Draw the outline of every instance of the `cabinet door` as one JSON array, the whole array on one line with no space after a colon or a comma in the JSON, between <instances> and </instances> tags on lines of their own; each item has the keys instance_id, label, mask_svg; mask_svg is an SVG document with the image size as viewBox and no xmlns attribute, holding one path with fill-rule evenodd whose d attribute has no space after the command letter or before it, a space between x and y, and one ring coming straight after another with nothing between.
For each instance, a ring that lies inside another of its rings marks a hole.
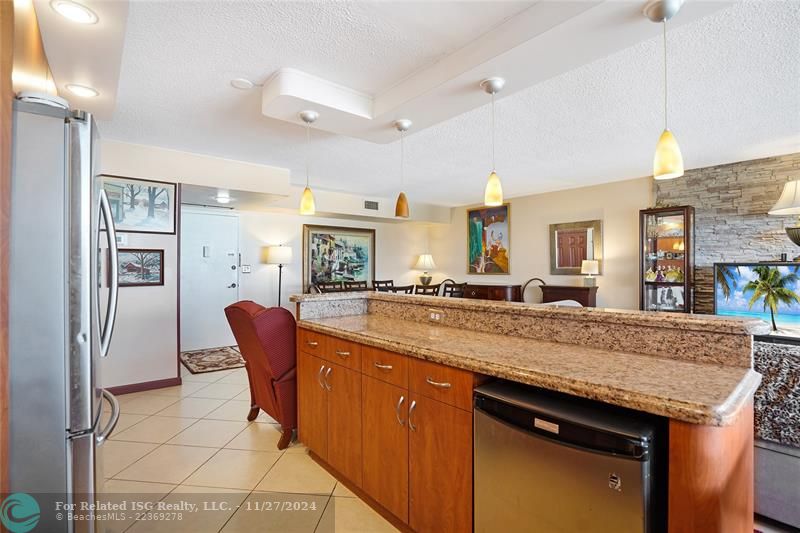
<instances>
[{"instance_id":1,"label":"cabinet door","mask_svg":"<svg viewBox=\"0 0 800 533\"><path fill-rule=\"evenodd\" d=\"M362 480L362 436L361 381L362 377L360 373L335 364L328 364L325 373L325 382L329 385L327 410L328 414L328 438L327 461L331 466L360 487Z\"/></svg>"},{"instance_id":2,"label":"cabinet door","mask_svg":"<svg viewBox=\"0 0 800 533\"><path fill-rule=\"evenodd\" d=\"M322 376L327 367L326 362L319 358L299 351L297 362L298 408L298 422L299 440L322 459L327 459L327 398L327 393L322 384Z\"/></svg>"},{"instance_id":3,"label":"cabinet door","mask_svg":"<svg viewBox=\"0 0 800 533\"><path fill-rule=\"evenodd\" d=\"M407 390L371 377L363 376L363 397L363 490L397 517L407 523L408 519L408 438L406 423L409 402Z\"/></svg>"},{"instance_id":4,"label":"cabinet door","mask_svg":"<svg viewBox=\"0 0 800 533\"><path fill-rule=\"evenodd\" d=\"M413 393L409 410L409 461L410 495L409 524L414 531L468 532L473 528L472 510L473 502L472 479L472 413Z\"/></svg>"}]
</instances>

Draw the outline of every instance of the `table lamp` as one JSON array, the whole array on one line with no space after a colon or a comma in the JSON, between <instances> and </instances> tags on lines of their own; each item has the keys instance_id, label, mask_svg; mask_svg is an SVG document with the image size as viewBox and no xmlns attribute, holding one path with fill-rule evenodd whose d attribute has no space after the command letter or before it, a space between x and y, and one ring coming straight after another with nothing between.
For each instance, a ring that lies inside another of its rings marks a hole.
<instances>
[{"instance_id":1,"label":"table lamp","mask_svg":"<svg viewBox=\"0 0 800 533\"><path fill-rule=\"evenodd\" d=\"M288 246L279 245L277 246L267 246L262 248L262 263L267 264L277 264L279 271L277 305L281 307L281 296L282 270L283 266L290 263L292 259L292 249Z\"/></svg>"},{"instance_id":2,"label":"table lamp","mask_svg":"<svg viewBox=\"0 0 800 533\"><path fill-rule=\"evenodd\" d=\"M769 215L800 215L800 181L789 181L785 184L781 195L777 202L768 212ZM800 246L800 219L794 227L786 227L785 231L790 240L795 244ZM794 258L795 261L800 260L800 256Z\"/></svg>"},{"instance_id":3,"label":"table lamp","mask_svg":"<svg viewBox=\"0 0 800 533\"><path fill-rule=\"evenodd\" d=\"M433 278L429 275L428 271L436 268L435 263L431 254L421 254L415 266L415 269L424 271L420 278L420 282L424 285L429 285Z\"/></svg>"},{"instance_id":4,"label":"table lamp","mask_svg":"<svg viewBox=\"0 0 800 533\"><path fill-rule=\"evenodd\" d=\"M599 274L599 261L595 260L582 260L581 267L581 273L587 275L584 279L584 286L588 287L592 287L596 285L596 279L592 276Z\"/></svg>"}]
</instances>

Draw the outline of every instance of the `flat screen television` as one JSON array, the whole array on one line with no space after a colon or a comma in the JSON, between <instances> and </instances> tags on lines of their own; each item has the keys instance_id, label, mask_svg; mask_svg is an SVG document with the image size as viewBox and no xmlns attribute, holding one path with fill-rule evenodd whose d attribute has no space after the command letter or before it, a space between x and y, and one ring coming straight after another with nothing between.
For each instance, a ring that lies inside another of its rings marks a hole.
<instances>
[{"instance_id":1,"label":"flat screen television","mask_svg":"<svg viewBox=\"0 0 800 533\"><path fill-rule=\"evenodd\" d=\"M764 320L773 327L770 337L793 339L800 339L800 263L792 262L763 262L759 263L714 263L714 298L715 314L719 315L758 318Z\"/></svg>"}]
</instances>

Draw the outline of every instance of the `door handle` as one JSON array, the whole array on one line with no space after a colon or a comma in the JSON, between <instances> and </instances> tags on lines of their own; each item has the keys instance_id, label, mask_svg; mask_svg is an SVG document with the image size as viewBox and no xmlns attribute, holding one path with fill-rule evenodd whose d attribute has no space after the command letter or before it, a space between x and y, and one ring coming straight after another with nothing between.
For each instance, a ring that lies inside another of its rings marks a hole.
<instances>
[{"instance_id":1,"label":"door handle","mask_svg":"<svg viewBox=\"0 0 800 533\"><path fill-rule=\"evenodd\" d=\"M408 417L408 426L411 431L416 431L418 427L414 425L412 421L412 416L417 406L416 401L412 401L410 405Z\"/></svg>"},{"instance_id":2,"label":"door handle","mask_svg":"<svg viewBox=\"0 0 800 533\"><path fill-rule=\"evenodd\" d=\"M236 282L231 284L226 287L229 288L236 288L237 286Z\"/></svg>"},{"instance_id":3,"label":"door handle","mask_svg":"<svg viewBox=\"0 0 800 533\"><path fill-rule=\"evenodd\" d=\"M327 371L325 373L324 377L324 381L326 389L330 392L332 389L332 387L329 382L329 378L332 372L332 367L328 367Z\"/></svg>"},{"instance_id":4,"label":"door handle","mask_svg":"<svg viewBox=\"0 0 800 533\"><path fill-rule=\"evenodd\" d=\"M311 347L316 347L320 344L316 341L306 341L306 344Z\"/></svg>"},{"instance_id":5,"label":"door handle","mask_svg":"<svg viewBox=\"0 0 800 533\"><path fill-rule=\"evenodd\" d=\"M322 365L319 370L317 377L318 382L321 388L325 389L326 388L322 380L322 376L326 365Z\"/></svg>"},{"instance_id":6,"label":"door handle","mask_svg":"<svg viewBox=\"0 0 800 533\"><path fill-rule=\"evenodd\" d=\"M337 355L344 359L345 359L351 355L351 352L349 351L344 351L336 350L335 353Z\"/></svg>"},{"instance_id":7,"label":"door handle","mask_svg":"<svg viewBox=\"0 0 800 533\"><path fill-rule=\"evenodd\" d=\"M382 364L378 362L375 362L374 365L377 368L384 371L391 371L394 367L391 365Z\"/></svg>"},{"instance_id":8,"label":"door handle","mask_svg":"<svg viewBox=\"0 0 800 533\"><path fill-rule=\"evenodd\" d=\"M99 291L97 293L98 329L100 333L99 349L101 358L107 356L116 319L118 296L118 250L114 223L106 191L101 188L99 200L100 213L105 223L107 241L109 249L109 265L110 279L109 296L104 323L101 330L99 325L100 317L99 309L100 305ZM99 222L97 230L99 239L100 227Z\"/></svg>"},{"instance_id":9,"label":"door handle","mask_svg":"<svg viewBox=\"0 0 800 533\"><path fill-rule=\"evenodd\" d=\"M404 421L401 419L400 412L401 407L405 399L404 396L401 395L395 409L396 416L398 423L402 426L404 426Z\"/></svg>"},{"instance_id":10,"label":"door handle","mask_svg":"<svg viewBox=\"0 0 800 533\"><path fill-rule=\"evenodd\" d=\"M96 437L96 443L98 446L103 444L111 434L115 428L118 422L120 414L120 408L119 403L115 396L113 395L104 388L102 392L103 397L111 404L112 410L110 418L108 422L101 432L98 433Z\"/></svg>"},{"instance_id":11,"label":"door handle","mask_svg":"<svg viewBox=\"0 0 800 533\"><path fill-rule=\"evenodd\" d=\"M432 380L433 379L430 376L426 377L426 382L431 385L438 388L447 389L451 388L451 383L447 382L439 382Z\"/></svg>"}]
</instances>

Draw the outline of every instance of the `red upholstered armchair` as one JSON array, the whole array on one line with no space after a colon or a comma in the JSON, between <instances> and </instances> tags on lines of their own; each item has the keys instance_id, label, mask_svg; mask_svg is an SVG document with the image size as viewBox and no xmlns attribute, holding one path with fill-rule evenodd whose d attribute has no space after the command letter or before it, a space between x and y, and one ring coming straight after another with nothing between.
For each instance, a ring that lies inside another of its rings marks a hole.
<instances>
[{"instance_id":1,"label":"red upholstered armchair","mask_svg":"<svg viewBox=\"0 0 800 533\"><path fill-rule=\"evenodd\" d=\"M292 440L293 432L297 425L296 390L296 323L292 314L286 309L279 307L266 308L252 301L240 301L225 308L226 317L245 361L249 381L251 398L251 409L247 417L250 422L257 417L260 408L281 424L282 436L278 443L278 449L285 449Z\"/></svg>"}]
</instances>

